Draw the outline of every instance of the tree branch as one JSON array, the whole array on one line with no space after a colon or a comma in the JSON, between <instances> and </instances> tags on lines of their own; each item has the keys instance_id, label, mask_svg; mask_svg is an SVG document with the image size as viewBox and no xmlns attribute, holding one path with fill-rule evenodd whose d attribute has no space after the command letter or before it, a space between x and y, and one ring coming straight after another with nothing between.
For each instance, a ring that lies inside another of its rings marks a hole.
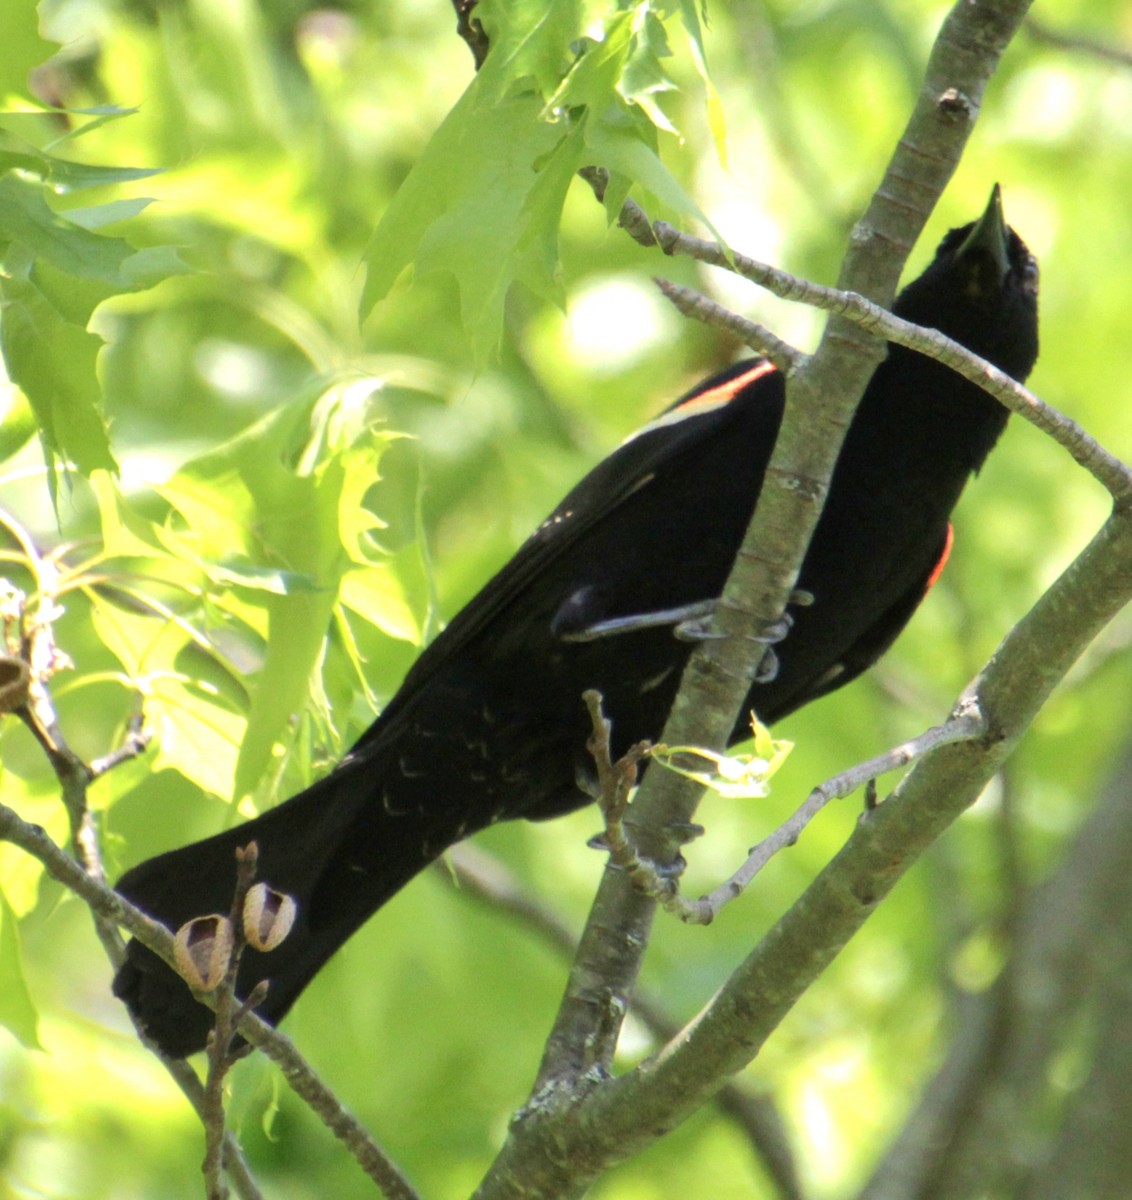
<instances>
[{"instance_id":1,"label":"tree branch","mask_svg":"<svg viewBox=\"0 0 1132 1200\"><path fill-rule=\"evenodd\" d=\"M577 937L550 906L544 903L527 888L501 862L472 843L462 843L448 851L449 864L441 864L440 875L462 893L519 920L568 962L577 948ZM781 1117L773 1100L744 1085L741 1079L733 1079L722 1088L716 1099L721 1109L729 1115L750 1142L753 1153L775 1187L781 1200L802 1200L803 1195L794 1156ZM661 1045L678 1035L680 1026L667 1011L660 998L639 987L632 998L632 1014Z\"/></svg>"},{"instance_id":2,"label":"tree branch","mask_svg":"<svg viewBox=\"0 0 1132 1200\"><path fill-rule=\"evenodd\" d=\"M890 796L862 819L845 846L753 951L701 1013L659 1052L625 1075L594 1088L572 1107L536 1107L525 1111L477 1195L482 1200L579 1196L599 1173L639 1151L687 1117L754 1056L803 992L812 984L912 864L981 793L1078 656L1132 597L1132 512L1116 510L1095 538L1006 638L968 692L986 715L989 733L980 741L945 746L920 761Z\"/></svg>"},{"instance_id":3,"label":"tree branch","mask_svg":"<svg viewBox=\"0 0 1132 1200\"><path fill-rule=\"evenodd\" d=\"M795 844L810 821L832 800L847 797L860 787L871 784L881 775L908 765L942 746L979 738L986 733L985 723L976 706L970 703L960 706L960 711L946 722L932 728L887 752L850 768L815 788L790 818L771 834L751 849L742 867L707 895L695 901L682 900L679 914L687 923L710 924L726 904L738 898L775 854Z\"/></svg>"},{"instance_id":4,"label":"tree branch","mask_svg":"<svg viewBox=\"0 0 1132 1200\"><path fill-rule=\"evenodd\" d=\"M478 72L486 60L490 47L490 42L479 20L472 16L479 0L451 0L457 16L457 34L468 46L473 56L475 70Z\"/></svg>"},{"instance_id":5,"label":"tree branch","mask_svg":"<svg viewBox=\"0 0 1132 1200\"><path fill-rule=\"evenodd\" d=\"M724 638L705 641L691 657L663 736L665 743L722 748L730 733L763 649L749 637L770 625L785 608L821 509L840 445L858 399L883 350L883 343L839 316L830 323L817 353L793 374L788 391L786 412L759 504L718 608L716 623ZM976 117L985 86L1027 10L1026 0L965 0L950 11L933 48L922 93L872 203L854 231L838 285L843 292L859 292L881 304L890 303L906 255L957 164ZM636 893L621 873L606 869L544 1058L530 1112L552 1110L594 1086L591 1064L606 1072L616 1044L620 1013L626 1010L647 941L655 903ZM672 861L698 802L699 789L668 772L650 772L633 807L643 853L661 863ZM517 1144L535 1137L533 1120L514 1126L507 1148L484 1182L481 1196L505 1196Z\"/></svg>"},{"instance_id":6,"label":"tree branch","mask_svg":"<svg viewBox=\"0 0 1132 1200\"><path fill-rule=\"evenodd\" d=\"M661 292L682 314L733 334L748 347L769 360L787 377L804 364L808 356L783 341L762 325L731 311L696 290L656 277L655 282Z\"/></svg>"},{"instance_id":7,"label":"tree branch","mask_svg":"<svg viewBox=\"0 0 1132 1200\"><path fill-rule=\"evenodd\" d=\"M1095 1114L1088 1134L1081 1126L1080 1098L1051 1083L1049 1069L1100 995L1107 1006L1117 980L1127 977L1132 878L1127 868L1132 848L1132 806L1129 794L1132 746L1126 746L1095 806L1054 872L1024 899L1009 957L993 987L978 995L961 994L953 1022L958 1034L938 1072L925 1084L921 1100L860 1194L861 1200L956 1200L976 1186L1003 1194L1039 1197L1120 1195L1120 1190L1095 1190L1070 1184L1062 1170L1051 1171L1047 1157L1071 1160L1087 1174L1091 1164L1078 1162L1079 1151L1091 1146L1094 1167L1107 1157L1106 1169L1120 1161L1132 1099L1126 1081L1109 1077L1127 1038L1127 1012L1109 1011L1106 1024L1117 1035L1111 1056L1102 1035L1091 1082L1112 1101L1103 1118ZM1098 1140L1107 1137L1108 1146L1101 1154ZM1122 1087L1125 1100L1115 1102Z\"/></svg>"},{"instance_id":8,"label":"tree branch","mask_svg":"<svg viewBox=\"0 0 1132 1200\"><path fill-rule=\"evenodd\" d=\"M883 338L940 361L999 400L1003 405L1047 434L1098 480L1118 502L1132 495L1132 468L1106 450L1077 423L1043 401L998 368L936 330L914 325L856 294L815 284L727 251L718 244L678 234L679 246L698 260L729 269L768 288L774 294L840 315ZM754 348L761 338L761 328L691 289L666 281L657 280L663 294L684 314L737 334Z\"/></svg>"},{"instance_id":9,"label":"tree branch","mask_svg":"<svg viewBox=\"0 0 1132 1200\"><path fill-rule=\"evenodd\" d=\"M280 1069L288 1085L312 1108L332 1133L344 1143L366 1173L377 1183L389 1200L420 1200L401 1172L331 1092L285 1036L250 1012L243 1014L236 1027L243 1038L266 1054ZM0 803L0 840L10 841L40 861L49 875L82 899L96 913L123 928L176 969L172 934L101 882L88 875L79 864L63 852L41 828L23 821L15 811ZM216 998L194 989L194 996L202 1003L214 1009Z\"/></svg>"}]
</instances>

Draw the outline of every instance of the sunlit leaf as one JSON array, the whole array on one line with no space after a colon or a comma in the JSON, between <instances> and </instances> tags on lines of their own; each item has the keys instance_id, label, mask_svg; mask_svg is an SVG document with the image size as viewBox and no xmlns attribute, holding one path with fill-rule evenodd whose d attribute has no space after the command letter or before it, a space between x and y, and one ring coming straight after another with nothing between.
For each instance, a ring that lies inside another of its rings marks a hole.
<instances>
[{"instance_id":1,"label":"sunlit leaf","mask_svg":"<svg viewBox=\"0 0 1132 1200\"><path fill-rule=\"evenodd\" d=\"M544 96L551 94L557 87L569 64L567 48L585 33L595 19L601 14L602 6L589 0L483 0L476 6L475 17L482 22L491 44L488 98L498 99L509 85L529 76Z\"/></svg>"},{"instance_id":2,"label":"sunlit leaf","mask_svg":"<svg viewBox=\"0 0 1132 1200\"><path fill-rule=\"evenodd\" d=\"M147 728L153 736L149 761L151 771L173 768L205 791L226 798L232 797L235 768L245 720L212 689L198 684L177 669L178 657L190 641L186 631L170 621L164 621L108 604L98 604L92 611L93 625L102 643L116 656L140 693Z\"/></svg>"},{"instance_id":3,"label":"sunlit leaf","mask_svg":"<svg viewBox=\"0 0 1132 1200\"><path fill-rule=\"evenodd\" d=\"M679 0L681 20L688 38L693 60L704 87L708 124L719 160L727 168L726 121L722 102L709 73L701 23L696 0Z\"/></svg>"},{"instance_id":4,"label":"sunlit leaf","mask_svg":"<svg viewBox=\"0 0 1132 1200\"><path fill-rule=\"evenodd\" d=\"M481 102L482 85L478 77L434 136L377 227L367 255L368 275L363 301L363 312L384 297L404 268L412 262L418 274L443 270L456 276L470 342L480 362L494 352L502 328L503 304L509 285L518 277L543 295L555 292L554 266L557 261L555 225L532 217L559 210L579 159L580 143L564 137L564 130L541 119L542 103L536 95L520 95L489 106ZM549 174L534 167L539 162L555 164Z\"/></svg>"},{"instance_id":5,"label":"sunlit leaf","mask_svg":"<svg viewBox=\"0 0 1132 1200\"><path fill-rule=\"evenodd\" d=\"M349 571L343 578L341 588L342 603L391 637L419 644L422 636L419 619L405 596L400 580L390 572L379 567L367 567Z\"/></svg>"},{"instance_id":6,"label":"sunlit leaf","mask_svg":"<svg viewBox=\"0 0 1132 1200\"><path fill-rule=\"evenodd\" d=\"M8 458L22 448L35 433L37 427L34 414L26 398L20 389L12 384L0 384L0 462Z\"/></svg>"},{"instance_id":7,"label":"sunlit leaf","mask_svg":"<svg viewBox=\"0 0 1132 1200\"><path fill-rule=\"evenodd\" d=\"M35 260L42 259L67 276L103 283L110 292L149 285L164 276L158 266L177 262L169 247L138 252L124 239L92 232L51 209L44 200L42 186L9 173L0 176L0 237L23 245Z\"/></svg>"},{"instance_id":8,"label":"sunlit leaf","mask_svg":"<svg viewBox=\"0 0 1132 1200\"><path fill-rule=\"evenodd\" d=\"M661 60L672 56L663 24L655 13L645 12L624 67L618 90L627 101L638 105L646 112L654 126L669 133L678 132L656 101L657 94L674 90L675 86L664 70Z\"/></svg>"},{"instance_id":9,"label":"sunlit leaf","mask_svg":"<svg viewBox=\"0 0 1132 1200\"><path fill-rule=\"evenodd\" d=\"M38 1014L24 977L17 919L0 888L0 1024L16 1037L26 1048L41 1049L38 1033Z\"/></svg>"},{"instance_id":10,"label":"sunlit leaf","mask_svg":"<svg viewBox=\"0 0 1132 1200\"><path fill-rule=\"evenodd\" d=\"M564 26L581 32L582 5L554 4L543 22L529 5L510 16L487 6L486 28L502 32L501 53L493 53L434 136L378 224L367 255L368 277L363 299L364 314L385 295L410 263L419 276L431 271L450 271L458 283L464 327L480 366L496 349L502 328L503 305L511 283L521 282L546 299L559 302L557 229L566 193L577 169L590 161L620 173L676 212L707 220L655 154L655 128L673 128L654 100L657 93L672 87L659 63L669 52L663 24L645 5L604 15L604 28L580 44L584 49L569 66L562 63L561 41L553 53L544 53L550 34ZM521 87L529 69L540 88Z\"/></svg>"},{"instance_id":11,"label":"sunlit leaf","mask_svg":"<svg viewBox=\"0 0 1132 1200\"><path fill-rule=\"evenodd\" d=\"M102 344L101 339L65 319L28 277L13 275L0 280L0 291L7 303L0 329L0 341L9 375L28 398L48 448L87 473L100 468L116 470L100 408L101 395L97 377L97 360Z\"/></svg>"},{"instance_id":12,"label":"sunlit leaf","mask_svg":"<svg viewBox=\"0 0 1132 1200\"><path fill-rule=\"evenodd\" d=\"M724 754L703 747L658 745L652 748L649 756L667 769L692 780L728 799L749 799L766 797L770 792L769 781L783 764L793 748L793 743L771 739L764 728L760 748L753 754L736 753Z\"/></svg>"},{"instance_id":13,"label":"sunlit leaf","mask_svg":"<svg viewBox=\"0 0 1132 1200\"><path fill-rule=\"evenodd\" d=\"M655 149L642 140L630 122L619 119L614 121L599 121L586 124L586 142L596 161L639 185L673 213L694 217L715 234L712 223L675 177L665 167Z\"/></svg>"},{"instance_id":14,"label":"sunlit leaf","mask_svg":"<svg viewBox=\"0 0 1132 1200\"><path fill-rule=\"evenodd\" d=\"M362 503L366 490L376 480L378 459L390 435L372 433L357 402L364 392L332 387L318 397L299 400L217 449L190 462L159 489L177 511L185 527L162 535L168 546L189 546L202 568L223 584L260 591L267 620L264 657L259 671L249 681L251 704L236 775L236 795L253 792L311 696L342 579L353 558L368 562L361 539L377 525Z\"/></svg>"},{"instance_id":15,"label":"sunlit leaf","mask_svg":"<svg viewBox=\"0 0 1132 1200\"><path fill-rule=\"evenodd\" d=\"M159 551L159 542L151 523L137 514L120 493L113 476L103 470L92 473L90 482L98 503L102 541L108 556L147 557Z\"/></svg>"},{"instance_id":16,"label":"sunlit leaf","mask_svg":"<svg viewBox=\"0 0 1132 1200\"><path fill-rule=\"evenodd\" d=\"M39 5L29 3L7 3L0 6L0 46L4 47L0 59L0 100L11 95L29 96L28 73L56 52L58 47L42 38L39 31Z\"/></svg>"},{"instance_id":17,"label":"sunlit leaf","mask_svg":"<svg viewBox=\"0 0 1132 1200\"><path fill-rule=\"evenodd\" d=\"M44 877L43 867L39 861L11 843L0 843L0 877L4 899L19 920L31 913L37 904ZM54 776L46 788L41 780L37 787L17 778L9 771L4 778L4 793L6 802L16 809L23 819L42 826L57 843L67 837L67 823L56 789L52 787Z\"/></svg>"}]
</instances>

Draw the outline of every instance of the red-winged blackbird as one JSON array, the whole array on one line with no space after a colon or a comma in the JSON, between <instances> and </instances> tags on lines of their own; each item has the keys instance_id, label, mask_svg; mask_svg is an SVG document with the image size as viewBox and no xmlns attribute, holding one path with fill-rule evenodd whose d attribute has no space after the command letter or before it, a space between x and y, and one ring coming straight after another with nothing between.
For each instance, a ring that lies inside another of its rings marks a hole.
<instances>
[{"instance_id":1,"label":"red-winged blackbird","mask_svg":"<svg viewBox=\"0 0 1132 1200\"><path fill-rule=\"evenodd\" d=\"M589 802L588 719L580 696L587 687L600 689L613 725L614 753L660 733L691 647L696 619L721 590L760 491L784 407L784 379L769 363L749 359L706 381L624 444L579 483L517 553L423 653L382 715L327 777L255 821L135 866L118 884L122 894L170 927L231 905L235 847L258 842L260 878L297 900L298 917L291 935L270 953L247 950L238 976L241 995L265 977L271 984L260 1014L278 1022L329 956L379 907L451 844L501 819L548 819ZM893 345L871 379L842 449L825 507L798 581L814 602L794 612L773 679L753 684L747 703L765 722L776 720L859 675L893 643L941 569L950 544L949 516L969 475L978 470L1006 423L1007 411L983 391L926 357ZM942 330L1021 381L1037 358L1037 264L1017 235L1004 226L997 186L981 220L947 234L927 271L900 294L893 311L912 322ZM135 940L113 986L165 1053L180 1057L203 1047L212 1018L173 972ZM743 714L733 734L740 741L750 728Z\"/></svg>"}]
</instances>

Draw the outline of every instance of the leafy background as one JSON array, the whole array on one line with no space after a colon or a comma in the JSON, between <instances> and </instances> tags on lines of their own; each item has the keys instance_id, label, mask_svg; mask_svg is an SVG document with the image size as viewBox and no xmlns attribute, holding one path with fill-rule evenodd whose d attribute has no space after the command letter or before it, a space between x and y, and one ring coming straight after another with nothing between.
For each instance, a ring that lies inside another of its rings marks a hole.
<instances>
[{"instance_id":1,"label":"leafy background","mask_svg":"<svg viewBox=\"0 0 1132 1200\"><path fill-rule=\"evenodd\" d=\"M674 395L739 352L723 335L684 323L657 298L650 275L704 283L695 266L644 252L617 231L572 171L595 158L633 180L651 213L690 223L698 211L745 253L830 282L850 228L902 127L944 6L905 2L713 4L702 28L690 5L660 12L566 3L481 5L497 51L477 78L446 3L344 4L61 0L8 6L0 17L0 334L11 380L0 392L0 509L43 550L66 543L73 574L57 636L76 667L55 680L61 721L75 748L89 760L113 746L141 702L157 741L149 756L109 774L95 789L110 872L209 831L299 787L364 729L431 632L469 597L586 468ZM748 1074L781 1104L814 1197L847 1195L891 1136L945 1043L951 995L987 986L1002 958L1002 932L1021 889L1052 867L1126 734L1132 668L1125 622L1096 647L985 799L909 877L791 1017ZM528 1087L563 983L563 963L512 918L484 909L434 871L393 901L316 980L286 1029L428 1196L460 1196L474 1186ZM0 1196L197 1196L200 1126L126 1026L85 913L10 846L0 847ZM1125 458L1132 450L1124 403L1132 346L1123 332L1132 186L1132 71L1022 35L993 83L972 145L908 270L915 274L944 230L981 212L991 183L1002 182L1009 218L1042 260L1043 355L1031 384ZM814 783L937 720L1000 637L1098 526L1106 500L1054 447L1017 420L959 509L957 551L943 580L880 671L780 726L797 746L767 802L708 801L687 887L710 885ZM736 959L840 844L856 815L851 801L826 816L708 931L660 922L645 979L676 1017L691 1016ZM232 1085L239 1130L266 1190L289 1197L369 1194L356 1169L257 1059L248 1061ZM759 1166L728 1121L709 1110L595 1188L595 1196L762 1195ZM479 839L577 928L598 875L592 812L542 826L497 828ZM9 720L2 731L4 802L65 838L54 778L26 732ZM806 346L818 327L815 315L714 277L715 294ZM1062 1L1058 25L1128 44L1132 21L1118 0ZM561 90L562 45L594 21L605 39ZM624 1056L647 1051L647 1034L630 1025ZM546 102L575 122L531 123ZM1072 1089L1077 1067L1068 1051L1055 1082ZM45 113L28 88L37 96L86 113ZM11 562L13 584L34 587L26 566Z\"/></svg>"}]
</instances>

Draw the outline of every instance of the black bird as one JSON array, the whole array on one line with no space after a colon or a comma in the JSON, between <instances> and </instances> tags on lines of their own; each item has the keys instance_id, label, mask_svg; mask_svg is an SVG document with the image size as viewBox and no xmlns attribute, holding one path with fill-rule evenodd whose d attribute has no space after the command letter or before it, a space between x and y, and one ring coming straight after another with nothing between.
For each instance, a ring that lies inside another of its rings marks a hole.
<instances>
[{"instance_id":1,"label":"black bird","mask_svg":"<svg viewBox=\"0 0 1132 1200\"><path fill-rule=\"evenodd\" d=\"M277 1023L321 966L370 915L451 844L499 820L552 818L589 802L588 720L580 695L591 686L603 693L617 752L662 730L704 605L718 597L758 497L784 408L783 377L767 362L749 359L706 381L622 445L579 483L515 555L423 653L386 709L334 771L305 791L247 824L140 864L124 875L117 889L139 907L174 929L195 916L229 910L234 881L234 848L257 841L260 878L296 899L299 913L292 934L271 952L246 951L237 983L242 996L260 979L271 980L260 1014ZM969 476L978 470L1006 424L1007 411L983 391L931 359L892 344L872 377L846 439L798 584L814 601L796 610L773 679L752 685L747 704L769 723L858 676L890 646L942 569L950 544L949 516ZM912 322L939 329L1023 382L1037 358L1037 264L1018 236L1005 225L997 186L981 220L947 233L928 269L899 295L893 311ZM134 940L113 985L155 1043L170 1056L184 1056L203 1047L212 1017L162 961ZM748 735L746 715L736 725L733 741Z\"/></svg>"}]
</instances>

